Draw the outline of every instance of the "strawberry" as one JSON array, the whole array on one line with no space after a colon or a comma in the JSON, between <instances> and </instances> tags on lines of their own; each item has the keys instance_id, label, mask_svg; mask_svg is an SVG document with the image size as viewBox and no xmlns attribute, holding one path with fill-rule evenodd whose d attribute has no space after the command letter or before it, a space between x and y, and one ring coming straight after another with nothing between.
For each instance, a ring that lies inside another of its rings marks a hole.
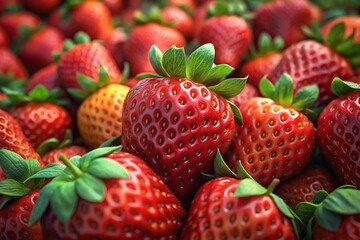
<instances>
[{"instance_id":1,"label":"strawberry","mask_svg":"<svg viewBox=\"0 0 360 240\"><path fill-rule=\"evenodd\" d=\"M20 0L2 0L0 3L0 14L3 13L9 9L19 7L21 7L22 3L22 1Z\"/></svg>"},{"instance_id":2,"label":"strawberry","mask_svg":"<svg viewBox=\"0 0 360 240\"><path fill-rule=\"evenodd\" d=\"M27 36L24 45L21 46L20 54L18 54L31 74L50 64L53 62L52 53L56 51L61 51L63 46L64 38L63 34L56 29L50 26L46 26L38 30L36 30L31 36Z\"/></svg>"},{"instance_id":3,"label":"strawberry","mask_svg":"<svg viewBox=\"0 0 360 240\"><path fill-rule=\"evenodd\" d=\"M185 240L192 239L292 239L299 238L300 234L301 223L293 211L285 204L281 198L272 193L279 181L275 178L267 190L244 173L244 176L236 175L230 171L232 177L228 176L218 177L211 180L202 186L192 202L185 225L182 232L181 239ZM215 170L222 163L217 163ZM220 174L228 175L223 170ZM216 161L219 162L218 160L221 155L218 155ZM226 165L221 167L226 170Z\"/></svg>"},{"instance_id":4,"label":"strawberry","mask_svg":"<svg viewBox=\"0 0 360 240\"><path fill-rule=\"evenodd\" d=\"M33 147L36 148L44 141L52 137L62 140L64 138L66 130L73 128L73 123L69 113L61 106L55 103L63 104L64 102L60 100L56 101L56 98L62 94L59 89L48 91L43 85L39 85L29 92L28 96L24 96L22 93L15 91L10 91L6 89L4 91L8 96L10 100L3 103L6 107L12 106L11 107L8 112L17 120L25 135Z\"/></svg>"},{"instance_id":5,"label":"strawberry","mask_svg":"<svg viewBox=\"0 0 360 240\"><path fill-rule=\"evenodd\" d=\"M301 202L296 207L296 212L301 219L307 224L307 234L306 239L322 240L351 239L360 239L360 208L358 204L360 200L360 190L356 189L356 187L351 185L344 185L339 187L329 194L325 190L321 190L315 194L312 202Z\"/></svg>"},{"instance_id":6,"label":"strawberry","mask_svg":"<svg viewBox=\"0 0 360 240\"><path fill-rule=\"evenodd\" d=\"M57 65L55 64L51 64L43 68L34 73L31 77L27 82L26 87L26 92L28 93L38 85L40 84L44 86L46 89L51 90L58 88L60 88L60 83L57 72Z\"/></svg>"},{"instance_id":7,"label":"strawberry","mask_svg":"<svg viewBox=\"0 0 360 240\"><path fill-rule=\"evenodd\" d=\"M8 240L12 239L35 240L39 240L43 239L41 229L41 225L37 224L31 227L28 226L28 220L39 195L39 190L43 183L43 179L34 179L28 180L29 176L30 178L40 170L40 163L35 159L29 159L25 160L19 155L9 150L1 149L0 152L0 165L8 179L0 180L0 193L2 197L0 200L0 239Z\"/></svg>"},{"instance_id":8,"label":"strawberry","mask_svg":"<svg viewBox=\"0 0 360 240\"><path fill-rule=\"evenodd\" d=\"M320 190L324 190L328 192L332 192L338 185L336 178L328 171L324 167L318 166L309 166L309 167L302 172L302 173L295 177L278 185L275 191L275 193L285 201L291 208L295 210L296 205L301 202L311 202L315 194Z\"/></svg>"},{"instance_id":9,"label":"strawberry","mask_svg":"<svg viewBox=\"0 0 360 240\"><path fill-rule=\"evenodd\" d=\"M84 141L85 145L91 149L97 148L104 142L116 136L121 135L122 131L122 120L121 122L123 105L125 98L130 88L127 86L121 84L115 83L110 84L110 79L104 68L101 65L98 79L98 83L94 80L87 78L83 75L79 75L79 84L85 88L87 86L88 91L83 94L87 96L82 102L77 113L77 124L79 132Z\"/></svg>"},{"instance_id":10,"label":"strawberry","mask_svg":"<svg viewBox=\"0 0 360 240\"><path fill-rule=\"evenodd\" d=\"M237 95L231 98L229 98L229 102L230 101L240 108L240 106L246 102L248 100L255 97L259 97L260 95L258 89L249 83L246 83L243 90Z\"/></svg>"},{"instance_id":11,"label":"strawberry","mask_svg":"<svg viewBox=\"0 0 360 240\"><path fill-rule=\"evenodd\" d=\"M282 53L279 53L283 46L283 39L275 37L271 42L271 37L266 33L264 33L260 36L258 45L256 51L254 47L250 48L250 59L247 59L245 63L240 67L238 76L249 76L248 83L252 84L253 86L258 87L260 81L262 77L270 73L277 65L280 61L282 57Z\"/></svg>"},{"instance_id":12,"label":"strawberry","mask_svg":"<svg viewBox=\"0 0 360 240\"><path fill-rule=\"evenodd\" d=\"M22 79L26 79L28 76L27 70L25 68L23 64L18 58L15 54L8 49L4 47L0 47L0 56L1 54L0 63L0 75L10 75L16 78Z\"/></svg>"},{"instance_id":13,"label":"strawberry","mask_svg":"<svg viewBox=\"0 0 360 240\"><path fill-rule=\"evenodd\" d=\"M108 50L109 51L116 62L118 67L121 69L124 65L124 58L123 47L126 41L127 37L126 33L125 35L125 30L121 28L116 28L108 37L104 39L103 44Z\"/></svg>"},{"instance_id":14,"label":"strawberry","mask_svg":"<svg viewBox=\"0 0 360 240\"><path fill-rule=\"evenodd\" d=\"M99 1L90 1L82 0L77 2L76 1L74 5L70 0L65 7L66 10L64 11L66 15L62 17L69 22L68 27L69 25L69 37L73 37L77 32L82 31L88 34L91 39L98 39L102 40L106 38L111 34L113 30L111 18L111 14L109 10L103 2Z\"/></svg>"},{"instance_id":15,"label":"strawberry","mask_svg":"<svg viewBox=\"0 0 360 240\"><path fill-rule=\"evenodd\" d=\"M55 138L51 138L46 140L40 144L40 145L36 150L42 157L42 159L45 165L48 165L55 162L61 162L59 159L60 155L62 155L68 158L70 158L74 156L81 156L88 152L88 151L89 150L82 146L74 145L73 142L73 136L71 131L67 130L63 140L62 142Z\"/></svg>"},{"instance_id":16,"label":"strawberry","mask_svg":"<svg viewBox=\"0 0 360 240\"><path fill-rule=\"evenodd\" d=\"M154 72L148 57L148 53L152 45L156 45L162 51L164 51L173 45L180 47L184 47L186 42L184 36L178 31L176 29L153 22L146 22L148 21L152 21L147 19L145 24L135 26L131 31L129 35L127 40L124 45L124 54L125 60L129 63L132 75L134 76L140 73L147 72Z\"/></svg>"},{"instance_id":17,"label":"strawberry","mask_svg":"<svg viewBox=\"0 0 360 240\"><path fill-rule=\"evenodd\" d=\"M345 26L345 37L349 37L354 31L354 37L353 41L356 42L360 42L360 17L358 16L344 16L336 18L335 18L331 20L324 25L322 26L321 31L324 36L328 36L330 32L331 29L337 24L342 22Z\"/></svg>"},{"instance_id":18,"label":"strawberry","mask_svg":"<svg viewBox=\"0 0 360 240\"><path fill-rule=\"evenodd\" d=\"M9 45L9 41L8 37L6 33L0 25L0 45L1 49L3 47L8 47Z\"/></svg>"},{"instance_id":19,"label":"strawberry","mask_svg":"<svg viewBox=\"0 0 360 240\"><path fill-rule=\"evenodd\" d=\"M41 158L36 152L26 138L21 128L16 120L10 115L6 112L0 109L0 149L7 149L17 153L25 159L36 159L43 165Z\"/></svg>"},{"instance_id":20,"label":"strawberry","mask_svg":"<svg viewBox=\"0 0 360 240\"><path fill-rule=\"evenodd\" d=\"M47 14L49 13L59 5L60 5L61 1L62 0L23 0L23 5L28 9L38 14Z\"/></svg>"},{"instance_id":21,"label":"strawberry","mask_svg":"<svg viewBox=\"0 0 360 240\"><path fill-rule=\"evenodd\" d=\"M104 3L113 16L116 15L120 14L124 7L124 1L122 0L104 0Z\"/></svg>"},{"instance_id":22,"label":"strawberry","mask_svg":"<svg viewBox=\"0 0 360 240\"><path fill-rule=\"evenodd\" d=\"M231 11L236 8L229 4L219 1L211 11L212 17L208 18L200 30L198 38L201 44L209 43L213 43L216 51L215 60L215 64L224 63L236 68L242 60L244 55L249 49L252 38L252 32L248 24L245 19L236 15ZM228 9L226 15L223 13L224 9Z\"/></svg>"},{"instance_id":23,"label":"strawberry","mask_svg":"<svg viewBox=\"0 0 360 240\"><path fill-rule=\"evenodd\" d=\"M51 239L88 239L92 238L107 239L177 239L183 224L185 213L179 202L154 172L139 158L126 152L118 152L121 146L96 149L80 157L74 157L70 160L62 156L61 159L67 167L65 171L56 177L42 189L36 205L29 221L31 226L41 218L41 224L44 236Z\"/></svg>"},{"instance_id":24,"label":"strawberry","mask_svg":"<svg viewBox=\"0 0 360 240\"><path fill-rule=\"evenodd\" d=\"M313 20L312 17L311 5L307 1L301 0L302 1L294 0L279 0L266 3L258 7L255 11L255 15L253 21L253 25L255 41L258 42L260 35L264 32L268 33L273 38L277 36L281 37L284 41L286 48L293 44L305 38L305 35L302 30L303 25L310 26L311 21Z\"/></svg>"},{"instance_id":25,"label":"strawberry","mask_svg":"<svg viewBox=\"0 0 360 240\"><path fill-rule=\"evenodd\" d=\"M204 182L201 175L201 171L211 172L215 154L218 147L223 154L227 150L233 135L235 127L235 119L231 107L237 107L227 103L225 97L232 97L238 94L245 84L245 79L230 79L224 80L218 85L209 85L222 79L234 69L226 64L217 65L213 63L215 52L213 44L206 44L196 50L186 59L184 49L173 46L163 54L156 46L152 47L149 54L152 65L158 74L145 74L143 79L130 89L123 106L123 117L122 142L125 150L138 156L146 161L163 180L181 201L186 205L197 190ZM239 114L235 114L236 121L241 122Z\"/></svg>"},{"instance_id":26,"label":"strawberry","mask_svg":"<svg viewBox=\"0 0 360 240\"><path fill-rule=\"evenodd\" d=\"M64 44L65 53L58 59L58 73L60 80L61 86L66 89L74 88L81 89L81 87L78 82L76 75L80 73L90 78L97 80L100 64L104 67L108 73L112 82L118 82L121 76L121 74L114 60L108 50L101 44L94 42L90 42L89 36L83 33L80 33L75 36L76 45L69 41Z\"/></svg>"},{"instance_id":27,"label":"strawberry","mask_svg":"<svg viewBox=\"0 0 360 240\"><path fill-rule=\"evenodd\" d=\"M36 27L40 22L40 19L34 14L30 12L26 11L21 11L23 12L5 14L1 16L0 17L0 26L4 29L8 36L10 40L14 40L18 38L20 33L21 28L25 27L32 28Z\"/></svg>"},{"instance_id":28,"label":"strawberry","mask_svg":"<svg viewBox=\"0 0 360 240\"><path fill-rule=\"evenodd\" d=\"M208 9L214 7L215 5L215 0L210 0L212 1L208 1L197 7L194 13L193 20L194 18L194 23L193 30L195 39L198 39L199 34L200 30L204 24L206 22L207 18Z\"/></svg>"},{"instance_id":29,"label":"strawberry","mask_svg":"<svg viewBox=\"0 0 360 240\"><path fill-rule=\"evenodd\" d=\"M332 88L339 97L330 102L321 113L318 119L318 135L321 152L332 168L340 183L345 184L352 184L359 188L360 188L360 162L359 164L360 152L359 146L360 142L359 138L360 122L359 118L360 110L360 84L355 84L351 82L342 81L336 77L332 83Z\"/></svg>"},{"instance_id":30,"label":"strawberry","mask_svg":"<svg viewBox=\"0 0 360 240\"><path fill-rule=\"evenodd\" d=\"M350 38L344 40L345 26L341 23L333 28L331 33L325 41L321 35L313 36L326 42L327 42L327 46L321 43L313 40L304 40L293 45L284 51L282 59L276 67L269 73L268 78L275 83L284 72L288 73L293 79L296 92L303 87L314 83L319 87L320 91L319 99L317 100L316 105L319 106L325 105L336 97L331 90L331 82L333 78L337 76L344 79L349 79L355 75L351 65L354 64L354 67L360 63L356 60L359 53L358 47L352 43L352 39ZM345 48L340 46L346 45L348 46ZM341 48L346 50L342 51L341 52ZM336 51L340 51L341 55Z\"/></svg>"},{"instance_id":31,"label":"strawberry","mask_svg":"<svg viewBox=\"0 0 360 240\"><path fill-rule=\"evenodd\" d=\"M162 9L161 8L161 13L165 21L168 22L173 23L172 27L179 31L187 40L191 40L193 37L193 27L194 23L192 18L185 11L178 7L173 6L169 6Z\"/></svg>"},{"instance_id":32,"label":"strawberry","mask_svg":"<svg viewBox=\"0 0 360 240\"><path fill-rule=\"evenodd\" d=\"M240 108L243 118L243 126L236 126L236 133L226 157L226 161L232 170L236 170L239 160L246 170L257 181L262 185L266 186L271 183L272 179L278 178L282 181L298 174L309 162L315 150L316 144L316 132L313 124L304 114L300 112L308 108L315 101L318 94L318 88L313 85L302 89L297 95L293 97L293 88L292 81L289 75L284 74L274 86L265 77L260 83L260 91L263 97L253 98L245 102Z\"/></svg>"}]
</instances>

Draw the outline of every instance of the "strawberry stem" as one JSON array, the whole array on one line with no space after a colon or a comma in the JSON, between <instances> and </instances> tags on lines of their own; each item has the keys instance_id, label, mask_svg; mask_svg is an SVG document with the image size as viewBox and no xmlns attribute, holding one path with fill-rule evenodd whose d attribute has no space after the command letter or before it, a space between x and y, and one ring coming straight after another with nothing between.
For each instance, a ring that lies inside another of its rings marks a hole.
<instances>
[{"instance_id":1,"label":"strawberry stem","mask_svg":"<svg viewBox=\"0 0 360 240\"><path fill-rule=\"evenodd\" d=\"M61 160L64 164L71 172L76 178L78 178L82 176L83 174L83 172L77 167L66 157L62 154L59 156L59 160Z\"/></svg>"},{"instance_id":2,"label":"strawberry stem","mask_svg":"<svg viewBox=\"0 0 360 240\"><path fill-rule=\"evenodd\" d=\"M281 181L277 178L275 178L268 187L266 192L265 194L267 195L271 193L273 193L273 192L277 186L280 182Z\"/></svg>"}]
</instances>

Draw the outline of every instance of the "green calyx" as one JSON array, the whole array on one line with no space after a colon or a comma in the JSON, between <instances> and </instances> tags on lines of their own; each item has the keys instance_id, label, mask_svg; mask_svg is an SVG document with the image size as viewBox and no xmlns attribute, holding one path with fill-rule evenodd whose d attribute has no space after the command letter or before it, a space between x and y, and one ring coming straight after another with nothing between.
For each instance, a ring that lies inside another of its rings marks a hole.
<instances>
[{"instance_id":1,"label":"green calyx","mask_svg":"<svg viewBox=\"0 0 360 240\"><path fill-rule=\"evenodd\" d=\"M41 84L39 84L26 95L24 92L4 87L1 88L2 92L6 94L8 98L0 101L0 106L6 109L13 106L17 104L34 102L41 103L52 103L63 106L68 106L69 102L67 99L59 99L63 95L63 91L59 88L54 89L49 91Z\"/></svg>"},{"instance_id":2,"label":"green calyx","mask_svg":"<svg viewBox=\"0 0 360 240\"><path fill-rule=\"evenodd\" d=\"M344 23L340 22L334 25L330 30L328 36L323 36L321 32L319 23L313 22L311 30L309 27L304 27L303 30L308 36L313 38L318 41L326 44L330 46L330 48L340 54L347 59L354 68L360 67L360 42L354 42L355 33L355 29L349 37L345 37L346 28Z\"/></svg>"},{"instance_id":3,"label":"green calyx","mask_svg":"<svg viewBox=\"0 0 360 240\"><path fill-rule=\"evenodd\" d=\"M233 15L235 16L239 16L245 19L251 19L253 18L253 14L248 11L247 6L244 2L240 1L231 1L220 0L216 1L214 6L212 6L208 7L207 14L207 18L209 18L217 16L229 16Z\"/></svg>"},{"instance_id":4,"label":"green calyx","mask_svg":"<svg viewBox=\"0 0 360 240\"><path fill-rule=\"evenodd\" d=\"M41 143L37 148L36 151L40 156L44 156L44 155L52 150L57 149L61 149L66 147L72 145L73 141L73 135L71 130L69 129L67 129L63 141L61 142L56 138L50 138Z\"/></svg>"},{"instance_id":5,"label":"green calyx","mask_svg":"<svg viewBox=\"0 0 360 240\"><path fill-rule=\"evenodd\" d=\"M309 109L309 107L313 105L317 99L319 94L319 88L315 85L310 85L302 88L298 90L294 97L294 91L293 82L290 76L286 72L278 80L275 85L265 77L262 78L260 82L259 89L262 96L268 98L272 99L279 104L287 107L291 107L298 111L304 111Z\"/></svg>"},{"instance_id":6,"label":"green calyx","mask_svg":"<svg viewBox=\"0 0 360 240\"><path fill-rule=\"evenodd\" d=\"M358 83L347 81L341 80L340 78L336 77L332 80L331 88L334 94L338 96L342 96L355 91L359 91L360 89L360 84Z\"/></svg>"},{"instance_id":7,"label":"green calyx","mask_svg":"<svg viewBox=\"0 0 360 240\"><path fill-rule=\"evenodd\" d=\"M246 84L247 78L232 78L226 79L226 76L232 72L234 68L226 64L221 64L217 65L214 63L215 51L213 44L209 43L201 46L191 53L187 59L184 48L178 48L174 45L166 51L163 54L157 46L153 45L149 52L149 57L153 68L157 74L149 73L138 74L136 77L141 78L153 77L157 78L168 77L175 77L191 79L191 80L205 85L212 91L225 98L230 98L235 96L240 93ZM234 111L235 120L241 125L242 123L242 118L240 112L234 104L229 104Z\"/></svg>"},{"instance_id":8,"label":"green calyx","mask_svg":"<svg viewBox=\"0 0 360 240\"><path fill-rule=\"evenodd\" d=\"M267 33L265 32L260 35L257 48L253 45L250 49L250 55L248 59L251 59L267 55L272 53L276 53L281 51L282 50L284 46L284 42L282 38L280 37L276 37L272 39L272 37Z\"/></svg>"},{"instance_id":9,"label":"green calyx","mask_svg":"<svg viewBox=\"0 0 360 240\"><path fill-rule=\"evenodd\" d=\"M0 149L0 166L4 173L8 178L0 181L0 195L4 195L6 196L0 203L0 210L4 207L6 203L13 199L15 199L29 194L32 190L40 188L43 183L43 179L35 179L28 181L27 179L37 173L40 169L40 163L35 159L30 159L24 160L21 156L14 152L4 149Z\"/></svg>"},{"instance_id":10,"label":"green calyx","mask_svg":"<svg viewBox=\"0 0 360 240\"><path fill-rule=\"evenodd\" d=\"M98 80L93 79L81 73L77 73L77 78L78 82L81 87L81 89L77 88L71 88L67 89L68 93L76 100L78 101L82 101L88 97L90 95L96 91L110 84L111 80L109 75L106 69L100 64L99 67L99 71ZM119 79L120 83L121 79Z\"/></svg>"},{"instance_id":11,"label":"green calyx","mask_svg":"<svg viewBox=\"0 0 360 240\"><path fill-rule=\"evenodd\" d=\"M339 187L332 192L328 194L326 191L322 190L316 193L312 201L313 202L302 202L297 205L295 211L298 215L307 225L307 233L306 238L311 240L312 236L313 224L316 223L329 231L336 232L339 227L341 223L341 215L354 215L360 213L360 205L358 204L360 201L360 191L355 186L349 185L344 185Z\"/></svg>"},{"instance_id":12,"label":"green calyx","mask_svg":"<svg viewBox=\"0 0 360 240\"><path fill-rule=\"evenodd\" d=\"M29 220L30 227L39 220L50 203L53 213L66 225L77 208L78 200L81 198L90 202L102 202L106 194L106 189L104 180L118 178L128 178L129 176L125 168L115 161L109 158L105 157L105 155L122 150L120 145L115 147L105 147L99 148L85 154L81 157L77 156L68 159L62 155L60 159L65 164L55 163L51 165L54 167L62 165L64 168L55 178L42 189L31 216ZM52 167L45 168L39 171L36 177L43 177L48 175Z\"/></svg>"},{"instance_id":13,"label":"green calyx","mask_svg":"<svg viewBox=\"0 0 360 240\"><path fill-rule=\"evenodd\" d=\"M159 7L155 6L149 6L146 8L142 8L145 10L141 11L139 10L135 12L134 16L136 24L140 25L152 22L157 23L161 25L172 27L175 23L173 22L166 22L164 18Z\"/></svg>"},{"instance_id":14,"label":"green calyx","mask_svg":"<svg viewBox=\"0 0 360 240\"><path fill-rule=\"evenodd\" d=\"M242 179L241 180L234 194L234 197L243 197L258 196L267 195L272 198L272 199L280 211L289 218L291 219L294 229L298 239L301 239L302 233L305 228L305 224L303 222L289 206L279 197L273 193L274 190L279 183L279 179L274 179L268 187L267 189L255 181L252 177L244 168L240 161L238 161L237 168L237 173L235 173L229 168L218 150L215 158L214 165L214 175L203 174L205 178L210 179L224 176L238 179Z\"/></svg>"},{"instance_id":15,"label":"green calyx","mask_svg":"<svg viewBox=\"0 0 360 240\"><path fill-rule=\"evenodd\" d=\"M60 8L59 12L60 11L61 20L65 22L69 22L71 15L72 9L83 2L85 1L83 0L67 0L62 3L64 4L61 4Z\"/></svg>"},{"instance_id":16,"label":"green calyx","mask_svg":"<svg viewBox=\"0 0 360 240\"><path fill-rule=\"evenodd\" d=\"M94 42L92 43L96 43L99 41L91 41L90 36L86 33L82 31L80 31L76 33L74 37L74 40L70 39L66 39L63 44L63 47L61 52L55 52L52 54L53 60L56 64L57 63L63 54L67 52L76 45L81 44L89 43Z\"/></svg>"}]
</instances>

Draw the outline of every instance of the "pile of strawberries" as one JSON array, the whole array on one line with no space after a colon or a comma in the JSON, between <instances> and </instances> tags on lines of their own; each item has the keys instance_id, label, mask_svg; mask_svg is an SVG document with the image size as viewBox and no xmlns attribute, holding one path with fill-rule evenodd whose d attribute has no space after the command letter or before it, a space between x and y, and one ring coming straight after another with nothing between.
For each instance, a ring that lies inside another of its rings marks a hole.
<instances>
[{"instance_id":1,"label":"pile of strawberries","mask_svg":"<svg viewBox=\"0 0 360 240\"><path fill-rule=\"evenodd\" d=\"M233 0L167 0L163 1L137 0L0 0L0 240L15 239L214 239L360 239L360 3L356 1L286 0L261 1Z\"/></svg>"}]
</instances>

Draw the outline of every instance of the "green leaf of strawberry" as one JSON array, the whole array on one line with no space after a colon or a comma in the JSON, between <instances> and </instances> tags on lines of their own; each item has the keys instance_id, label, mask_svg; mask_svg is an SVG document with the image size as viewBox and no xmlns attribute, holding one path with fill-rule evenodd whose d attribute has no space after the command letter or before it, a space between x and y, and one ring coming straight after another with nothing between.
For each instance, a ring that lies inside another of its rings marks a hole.
<instances>
[{"instance_id":1,"label":"green leaf of strawberry","mask_svg":"<svg viewBox=\"0 0 360 240\"><path fill-rule=\"evenodd\" d=\"M198 48L193 52L192 52L187 61L186 66L186 72L187 77L197 82L201 83L205 82L208 75L208 71L212 68L214 60L215 53L215 49L213 45L211 44L204 44Z\"/></svg>"},{"instance_id":2,"label":"green leaf of strawberry","mask_svg":"<svg viewBox=\"0 0 360 240\"><path fill-rule=\"evenodd\" d=\"M348 81L344 81L337 77L335 77L332 82L331 87L333 92L338 96L342 96L352 92L360 90L360 84L358 83Z\"/></svg>"},{"instance_id":3,"label":"green leaf of strawberry","mask_svg":"<svg viewBox=\"0 0 360 240\"><path fill-rule=\"evenodd\" d=\"M0 194L3 194L8 196L17 197L23 196L29 193L30 192L30 188L27 187L17 181L13 179L6 179L1 181L0 182Z\"/></svg>"},{"instance_id":4,"label":"green leaf of strawberry","mask_svg":"<svg viewBox=\"0 0 360 240\"><path fill-rule=\"evenodd\" d=\"M186 57L185 52L183 48L177 48L173 46L167 50L163 55L163 64L165 69L166 69L169 76L174 76L184 78L186 77Z\"/></svg>"},{"instance_id":5,"label":"green leaf of strawberry","mask_svg":"<svg viewBox=\"0 0 360 240\"><path fill-rule=\"evenodd\" d=\"M69 221L75 210L79 199L81 198L91 202L100 202L104 199L106 191L104 180L112 178L127 178L128 175L124 167L112 160L103 156L122 149L120 145L115 147L105 147L96 149L82 156L75 156L70 159L68 159L61 154L60 158L64 163L66 168L40 191L40 195L37 203L30 218L29 223L31 225L38 221L50 203L55 215L65 224ZM47 170L41 170L40 172L45 175L51 173Z\"/></svg>"}]
</instances>

